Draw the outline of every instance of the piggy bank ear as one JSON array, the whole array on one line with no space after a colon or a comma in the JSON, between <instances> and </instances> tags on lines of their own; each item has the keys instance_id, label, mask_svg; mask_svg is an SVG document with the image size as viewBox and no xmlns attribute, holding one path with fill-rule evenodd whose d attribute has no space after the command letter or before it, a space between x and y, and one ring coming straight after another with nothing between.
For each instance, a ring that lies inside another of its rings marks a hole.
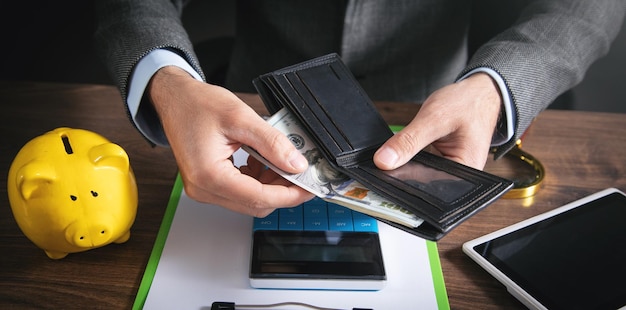
<instances>
[{"instance_id":1,"label":"piggy bank ear","mask_svg":"<svg viewBox=\"0 0 626 310\"><path fill-rule=\"evenodd\" d=\"M33 197L39 194L37 193L45 194L45 191L41 190L46 188L46 185L52 184L56 179L56 171L50 163L41 161L33 161L20 168L17 174L17 186L24 200L28 200Z\"/></svg>"},{"instance_id":2,"label":"piggy bank ear","mask_svg":"<svg viewBox=\"0 0 626 310\"><path fill-rule=\"evenodd\" d=\"M88 155L91 162L97 167L110 167L118 169L121 171L128 171L130 165L127 153L119 146L113 143L106 143L99 145L95 146L90 149Z\"/></svg>"}]
</instances>

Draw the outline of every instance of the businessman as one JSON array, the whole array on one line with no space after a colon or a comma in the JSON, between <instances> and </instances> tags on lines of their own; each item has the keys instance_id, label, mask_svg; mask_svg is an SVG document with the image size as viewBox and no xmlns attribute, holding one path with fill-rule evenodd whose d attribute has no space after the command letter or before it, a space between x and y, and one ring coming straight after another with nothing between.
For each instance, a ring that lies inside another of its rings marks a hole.
<instances>
[{"instance_id":1,"label":"businessman","mask_svg":"<svg viewBox=\"0 0 626 310\"><path fill-rule=\"evenodd\" d=\"M387 141L375 154L375 163L382 169L393 169L405 163L416 153L426 147L448 158L478 169L484 168L491 147L497 147L496 158L507 152L539 113L559 95L580 82L589 66L608 51L621 26L626 6L624 0L575 1L569 0L512 1L508 11L493 11L486 16L496 18L515 14L509 26L482 43L476 50L469 50L468 38L475 1L433 0L378 1L374 0L274 1L237 0L236 36L224 87L206 83L204 73L180 19L185 2L164 0L96 0L98 17L97 48L116 81L133 122L145 137L156 145L170 146L176 158L187 194L199 201L217 204L242 213L264 217L276 208L296 205L310 198L309 194L272 173L253 160L239 170L228 159L243 144L250 145L279 168L289 172L302 172L308 164L284 136L269 126L232 92L253 90L250 80L261 74L332 52L338 52L371 98L377 100L423 102L422 108L406 128Z\"/></svg>"}]
</instances>

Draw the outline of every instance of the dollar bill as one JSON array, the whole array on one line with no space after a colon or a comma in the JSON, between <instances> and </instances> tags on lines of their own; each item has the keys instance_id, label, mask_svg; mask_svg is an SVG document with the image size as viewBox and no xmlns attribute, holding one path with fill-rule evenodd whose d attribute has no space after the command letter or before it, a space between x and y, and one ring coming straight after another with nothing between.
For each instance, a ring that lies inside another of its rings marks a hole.
<instances>
[{"instance_id":1,"label":"dollar bill","mask_svg":"<svg viewBox=\"0 0 626 310\"><path fill-rule=\"evenodd\" d=\"M273 127L284 133L309 162L309 168L304 172L297 174L286 173L273 165L251 147L247 146L241 147L248 153L286 179L319 197L329 202L338 204L362 213L381 218L410 227L417 227L424 221L400 206L387 200L378 194L333 168L324 157L295 117L284 107L267 120Z\"/></svg>"}]
</instances>

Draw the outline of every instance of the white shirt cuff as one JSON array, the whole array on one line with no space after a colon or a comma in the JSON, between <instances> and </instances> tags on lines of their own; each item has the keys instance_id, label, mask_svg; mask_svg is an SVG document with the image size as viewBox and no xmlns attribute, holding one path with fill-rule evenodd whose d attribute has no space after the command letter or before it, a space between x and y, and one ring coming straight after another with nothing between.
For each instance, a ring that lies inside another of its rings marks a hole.
<instances>
[{"instance_id":1,"label":"white shirt cuff","mask_svg":"<svg viewBox=\"0 0 626 310\"><path fill-rule=\"evenodd\" d=\"M503 102L504 113L505 119L499 121L503 123L497 125L498 130L494 134L491 144L493 146L499 146L504 144L510 140L514 136L516 116L514 107L513 107L509 92L503 79L495 70L485 67L480 67L469 72L458 80L462 80L473 74L480 72L488 74L496 83L500 91Z\"/></svg>"},{"instance_id":2,"label":"white shirt cuff","mask_svg":"<svg viewBox=\"0 0 626 310\"><path fill-rule=\"evenodd\" d=\"M202 81L202 78L185 59L174 52L164 49L156 49L145 56L137 63L130 78L129 88L126 103L133 122L141 133L150 141L158 145L167 146L167 141L157 138L152 129L156 128L160 128L160 124L149 124L143 122L137 117L145 90L153 75L160 69L167 66L176 66L186 71L196 79ZM146 102L142 104L150 104Z\"/></svg>"}]
</instances>

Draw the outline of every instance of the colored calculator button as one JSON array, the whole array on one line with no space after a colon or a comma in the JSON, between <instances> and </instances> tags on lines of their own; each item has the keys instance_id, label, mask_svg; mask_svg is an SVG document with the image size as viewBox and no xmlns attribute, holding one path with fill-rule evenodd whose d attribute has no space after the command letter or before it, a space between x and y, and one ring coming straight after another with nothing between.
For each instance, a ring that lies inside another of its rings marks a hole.
<instances>
[{"instance_id":1,"label":"colored calculator button","mask_svg":"<svg viewBox=\"0 0 626 310\"><path fill-rule=\"evenodd\" d=\"M328 217L331 218L352 218L352 211L349 209L345 207L335 204L330 203L332 204L328 204Z\"/></svg>"},{"instance_id":2,"label":"colored calculator button","mask_svg":"<svg viewBox=\"0 0 626 310\"><path fill-rule=\"evenodd\" d=\"M330 218L329 221L329 230L334 231L354 231L354 229L352 219L342 218Z\"/></svg>"},{"instance_id":3,"label":"colored calculator button","mask_svg":"<svg viewBox=\"0 0 626 310\"><path fill-rule=\"evenodd\" d=\"M297 206L295 207L278 209L279 213L279 216L282 217L286 216L289 217L302 217L303 215L303 207L301 206Z\"/></svg>"},{"instance_id":4,"label":"colored calculator button","mask_svg":"<svg viewBox=\"0 0 626 310\"><path fill-rule=\"evenodd\" d=\"M313 204L305 203L303 207L304 216L305 218L312 217L324 217L324 218L328 217L326 202L322 201L323 204L317 203Z\"/></svg>"},{"instance_id":5,"label":"colored calculator button","mask_svg":"<svg viewBox=\"0 0 626 310\"><path fill-rule=\"evenodd\" d=\"M313 231L325 231L329 230L329 223L328 218L324 217L316 217L312 218L305 218L304 223L304 230Z\"/></svg>"},{"instance_id":6,"label":"colored calculator button","mask_svg":"<svg viewBox=\"0 0 626 310\"><path fill-rule=\"evenodd\" d=\"M336 204L327 202L317 197L299 206L291 208L282 208L276 210L264 218L254 218L253 225L253 230L295 230L324 231L328 230L337 231L378 232L377 220L367 215Z\"/></svg>"},{"instance_id":7,"label":"colored calculator button","mask_svg":"<svg viewBox=\"0 0 626 310\"><path fill-rule=\"evenodd\" d=\"M303 221L302 217L289 217L291 216L285 217L281 216L279 219L278 224L278 229L281 230L303 230Z\"/></svg>"},{"instance_id":8,"label":"colored calculator button","mask_svg":"<svg viewBox=\"0 0 626 310\"><path fill-rule=\"evenodd\" d=\"M254 218L253 223L253 230L278 230L278 216L272 216L270 215L264 218Z\"/></svg>"},{"instance_id":9,"label":"colored calculator button","mask_svg":"<svg viewBox=\"0 0 626 310\"><path fill-rule=\"evenodd\" d=\"M371 232L378 232L377 222L378 221L373 218L369 217L360 217L354 216L353 220L354 230L354 231Z\"/></svg>"}]
</instances>

